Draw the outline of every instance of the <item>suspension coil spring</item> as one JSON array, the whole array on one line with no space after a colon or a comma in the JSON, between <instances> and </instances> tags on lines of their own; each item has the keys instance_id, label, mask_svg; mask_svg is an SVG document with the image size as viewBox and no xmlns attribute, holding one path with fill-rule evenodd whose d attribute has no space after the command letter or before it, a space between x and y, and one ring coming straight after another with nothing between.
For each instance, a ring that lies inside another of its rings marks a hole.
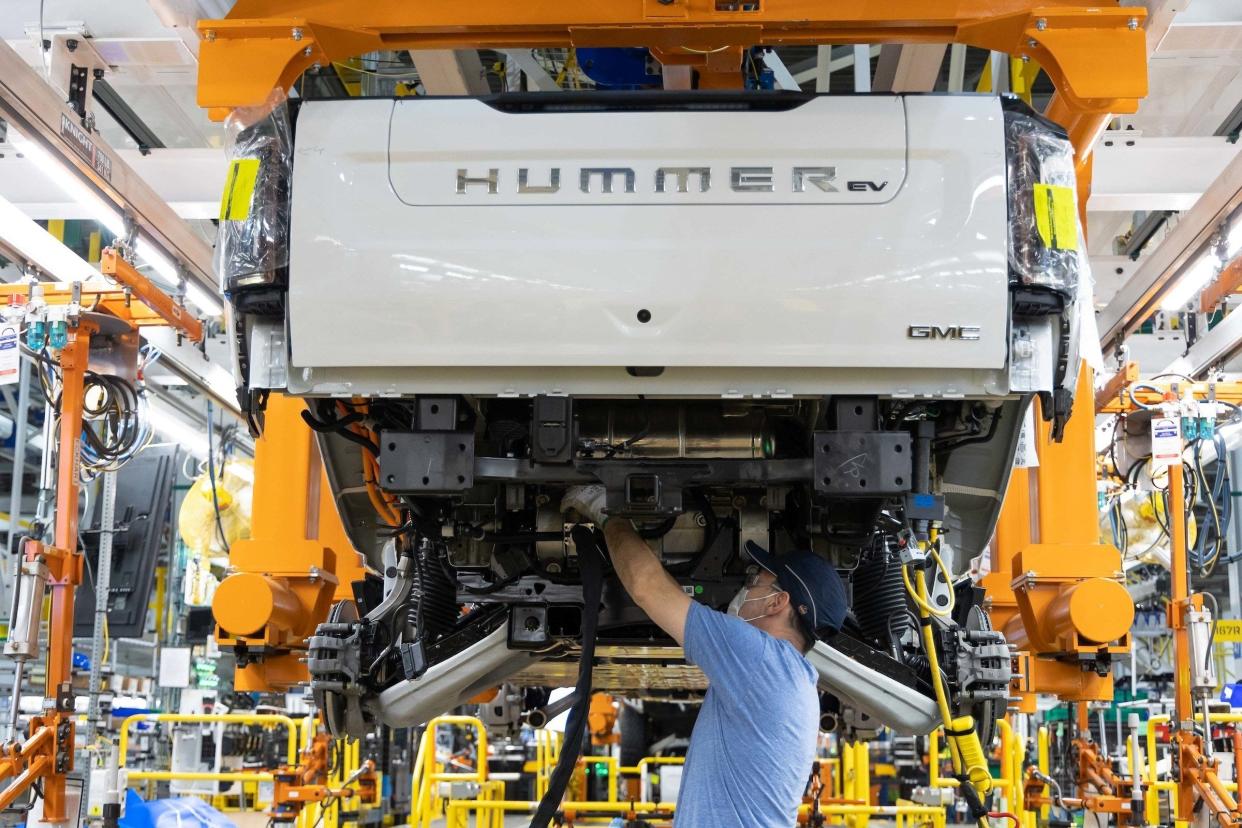
<instances>
[{"instance_id":1,"label":"suspension coil spring","mask_svg":"<svg viewBox=\"0 0 1242 828\"><path fill-rule=\"evenodd\" d=\"M895 554L885 545L872 548L863 556L854 575L854 595L865 596L867 600L855 602L854 610L857 620L869 637L895 646L914 626L901 576L901 565Z\"/></svg>"},{"instance_id":2,"label":"suspension coil spring","mask_svg":"<svg viewBox=\"0 0 1242 828\"><path fill-rule=\"evenodd\" d=\"M415 554L414 580L407 611L407 624L423 638L425 643L431 643L452 630L458 614L458 606L456 602L456 586L448 577L436 556L443 551L428 539L423 539Z\"/></svg>"}]
</instances>

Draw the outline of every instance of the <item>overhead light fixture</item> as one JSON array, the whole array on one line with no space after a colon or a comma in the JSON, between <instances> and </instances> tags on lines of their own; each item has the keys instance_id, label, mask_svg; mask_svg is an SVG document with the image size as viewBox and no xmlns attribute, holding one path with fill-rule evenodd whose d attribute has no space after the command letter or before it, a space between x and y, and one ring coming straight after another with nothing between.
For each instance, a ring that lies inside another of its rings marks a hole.
<instances>
[{"instance_id":1,"label":"overhead light fixture","mask_svg":"<svg viewBox=\"0 0 1242 828\"><path fill-rule=\"evenodd\" d=\"M1239 216L1233 220L1233 225L1226 242L1227 248L1227 256L1232 259L1238 256L1242 251L1242 215Z\"/></svg>"},{"instance_id":2,"label":"overhead light fixture","mask_svg":"<svg viewBox=\"0 0 1242 828\"><path fill-rule=\"evenodd\" d=\"M100 275L91 265L36 223L5 198L0 195L0 236L46 273L60 281L87 281Z\"/></svg>"},{"instance_id":3,"label":"overhead light fixture","mask_svg":"<svg viewBox=\"0 0 1242 828\"><path fill-rule=\"evenodd\" d=\"M79 176L41 147L15 131L10 130L9 139L19 152L29 160L54 183L87 211L89 215L118 237L124 236L124 224L120 212L90 188Z\"/></svg>"},{"instance_id":4,"label":"overhead light fixture","mask_svg":"<svg viewBox=\"0 0 1242 828\"><path fill-rule=\"evenodd\" d=\"M1161 309L1170 312L1181 311L1190 299L1211 281L1218 271L1219 260L1210 253L1206 253L1183 271L1174 284L1166 293L1161 302Z\"/></svg>"},{"instance_id":5,"label":"overhead light fixture","mask_svg":"<svg viewBox=\"0 0 1242 828\"><path fill-rule=\"evenodd\" d=\"M220 300L195 282L187 281L186 286L186 299L205 313L217 317L223 313L223 306Z\"/></svg>"},{"instance_id":6,"label":"overhead light fixture","mask_svg":"<svg viewBox=\"0 0 1242 828\"><path fill-rule=\"evenodd\" d=\"M125 228L121 213L93 190L71 169L22 134L10 130L10 140L20 153L26 157L71 198L87 210L88 214L118 238L124 237ZM135 256L143 263L149 266L162 276L168 284L177 285L180 279L176 266L154 243L140 235L135 241ZM191 282L186 295L201 311L217 317L224 311L221 302Z\"/></svg>"},{"instance_id":7,"label":"overhead light fixture","mask_svg":"<svg viewBox=\"0 0 1242 828\"><path fill-rule=\"evenodd\" d=\"M136 245L135 254L160 275L169 285L176 286L180 281L180 275L172 261L152 245L144 239L139 239ZM218 298L209 293L196 283L187 279L186 286L186 299L202 311L214 317L223 313L223 307Z\"/></svg>"}]
</instances>

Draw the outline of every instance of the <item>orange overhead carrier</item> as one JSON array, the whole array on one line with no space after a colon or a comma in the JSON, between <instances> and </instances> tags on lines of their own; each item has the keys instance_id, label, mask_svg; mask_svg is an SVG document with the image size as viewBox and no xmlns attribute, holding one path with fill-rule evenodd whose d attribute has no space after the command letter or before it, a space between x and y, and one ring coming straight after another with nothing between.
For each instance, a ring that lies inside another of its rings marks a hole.
<instances>
[{"instance_id":1,"label":"orange overhead carrier","mask_svg":"<svg viewBox=\"0 0 1242 828\"><path fill-rule=\"evenodd\" d=\"M1045 4L1028 0L709 0L552 0L528 5L495 0L474 2L379 0L362 4L349 0L238 0L225 19L200 21L198 102L218 121L235 108L260 104L274 88L289 89L304 70L377 50L628 46L649 48L665 64L691 65L699 73L700 87L740 85L741 50L754 46L895 43L963 43L1035 61L1050 77L1058 92L1049 114L1068 128L1081 156L1114 113L1133 113L1147 90L1144 8L1121 7L1116 0L1062 0Z\"/></svg>"}]
</instances>

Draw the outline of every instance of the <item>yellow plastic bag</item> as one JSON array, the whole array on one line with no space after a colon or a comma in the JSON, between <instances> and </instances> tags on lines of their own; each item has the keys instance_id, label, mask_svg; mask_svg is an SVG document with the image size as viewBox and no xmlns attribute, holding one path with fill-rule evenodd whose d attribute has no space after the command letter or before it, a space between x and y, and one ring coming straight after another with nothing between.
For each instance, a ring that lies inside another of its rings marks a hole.
<instances>
[{"instance_id":1,"label":"yellow plastic bag","mask_svg":"<svg viewBox=\"0 0 1242 828\"><path fill-rule=\"evenodd\" d=\"M230 545L236 541L248 538L250 533L253 484L253 464L250 460L230 458L219 471L216 479L215 494L219 507L219 527L209 476L205 473L199 476L186 494L179 512L178 527L183 542L194 552L212 557L226 554L226 547L220 536Z\"/></svg>"}]
</instances>

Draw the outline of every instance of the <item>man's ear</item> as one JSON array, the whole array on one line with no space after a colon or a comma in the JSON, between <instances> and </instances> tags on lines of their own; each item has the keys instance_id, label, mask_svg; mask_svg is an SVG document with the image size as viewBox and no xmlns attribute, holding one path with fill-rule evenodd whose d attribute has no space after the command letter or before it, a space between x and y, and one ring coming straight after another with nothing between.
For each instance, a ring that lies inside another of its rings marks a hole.
<instances>
[{"instance_id":1,"label":"man's ear","mask_svg":"<svg viewBox=\"0 0 1242 828\"><path fill-rule=\"evenodd\" d=\"M768 606L768 613L774 614L782 611L791 604L791 597L788 592L782 591L771 596Z\"/></svg>"}]
</instances>

